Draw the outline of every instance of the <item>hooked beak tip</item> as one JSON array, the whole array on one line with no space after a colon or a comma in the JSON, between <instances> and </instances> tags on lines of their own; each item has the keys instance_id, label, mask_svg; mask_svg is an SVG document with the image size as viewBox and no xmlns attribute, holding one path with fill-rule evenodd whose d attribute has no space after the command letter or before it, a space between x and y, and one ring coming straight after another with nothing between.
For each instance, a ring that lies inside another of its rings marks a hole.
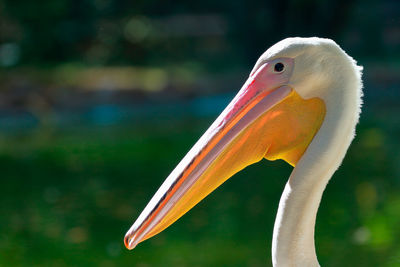
<instances>
[{"instance_id":1,"label":"hooked beak tip","mask_svg":"<svg viewBox=\"0 0 400 267\"><path fill-rule=\"evenodd\" d=\"M132 236L129 232L125 235L124 240L125 247L129 250L131 250L135 248L139 242L137 241L139 240L135 240L135 236Z\"/></svg>"}]
</instances>

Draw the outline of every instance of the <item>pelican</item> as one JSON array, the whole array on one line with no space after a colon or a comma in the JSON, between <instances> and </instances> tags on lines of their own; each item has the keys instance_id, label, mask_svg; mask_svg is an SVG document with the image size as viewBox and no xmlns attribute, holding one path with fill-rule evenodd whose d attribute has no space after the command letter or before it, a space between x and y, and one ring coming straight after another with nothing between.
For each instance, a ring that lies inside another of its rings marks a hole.
<instances>
[{"instance_id":1,"label":"pelican","mask_svg":"<svg viewBox=\"0 0 400 267\"><path fill-rule=\"evenodd\" d=\"M272 46L259 58L245 83L231 102L166 179L129 230L124 239L127 248L132 249L139 243L159 233L169 226L229 178L247 166L263 159L272 160L282 159L294 167L282 193L273 230L272 251L272 262L274 267L291 266L319 266L315 250L314 235L316 216L323 192L328 182L341 163L355 135L355 128L358 121L362 102L362 67L332 40L314 37L310 38L286 38Z\"/></svg>"}]
</instances>

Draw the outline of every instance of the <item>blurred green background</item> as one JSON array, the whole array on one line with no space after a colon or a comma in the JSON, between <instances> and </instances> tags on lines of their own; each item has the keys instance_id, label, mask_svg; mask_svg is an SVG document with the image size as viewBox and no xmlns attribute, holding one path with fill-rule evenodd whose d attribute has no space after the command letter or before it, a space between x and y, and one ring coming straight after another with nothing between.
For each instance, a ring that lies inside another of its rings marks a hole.
<instances>
[{"instance_id":1,"label":"blurred green background","mask_svg":"<svg viewBox=\"0 0 400 267\"><path fill-rule=\"evenodd\" d=\"M261 162L239 173L167 230L130 251L123 247L123 236L164 179L240 88L260 54L277 41L290 36L320 36L334 39L364 67L364 105L357 136L342 165L329 184L322 200L316 224L316 246L321 266L400 266L400 90L400 2L396 0L363 0L197 1L48 0L44 1L0 0L0 266L270 266L272 230L280 195L292 168L283 162Z\"/></svg>"}]
</instances>

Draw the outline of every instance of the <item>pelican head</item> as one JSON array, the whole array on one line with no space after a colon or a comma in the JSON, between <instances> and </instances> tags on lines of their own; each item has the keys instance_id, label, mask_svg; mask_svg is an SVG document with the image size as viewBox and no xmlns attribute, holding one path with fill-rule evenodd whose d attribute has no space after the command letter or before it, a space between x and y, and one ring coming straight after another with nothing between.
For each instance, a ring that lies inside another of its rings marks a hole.
<instances>
[{"instance_id":1,"label":"pelican head","mask_svg":"<svg viewBox=\"0 0 400 267\"><path fill-rule=\"evenodd\" d=\"M279 42L267 50L258 60L245 83L232 101L167 178L127 233L125 237L125 246L131 250L140 242L153 236L169 226L226 180L247 166L265 158L269 160L283 159L294 167L281 199L274 230L273 251L273 266L286 266L285 264L296 262L304 265L298 266L317 266L314 245L314 226L316 214L322 193L329 179L340 164L350 143L354 136L354 129L359 117L361 101L361 69L333 40L318 38L288 38Z\"/></svg>"}]
</instances>

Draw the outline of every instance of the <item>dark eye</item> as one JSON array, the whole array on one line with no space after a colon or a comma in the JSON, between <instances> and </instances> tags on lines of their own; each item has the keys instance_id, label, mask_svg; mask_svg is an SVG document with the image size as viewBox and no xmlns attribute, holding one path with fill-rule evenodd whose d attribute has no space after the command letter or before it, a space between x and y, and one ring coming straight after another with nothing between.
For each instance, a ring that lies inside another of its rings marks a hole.
<instances>
[{"instance_id":1,"label":"dark eye","mask_svg":"<svg viewBox=\"0 0 400 267\"><path fill-rule=\"evenodd\" d=\"M274 68L275 72L282 72L284 69L284 64L280 62L279 62L275 64Z\"/></svg>"}]
</instances>

